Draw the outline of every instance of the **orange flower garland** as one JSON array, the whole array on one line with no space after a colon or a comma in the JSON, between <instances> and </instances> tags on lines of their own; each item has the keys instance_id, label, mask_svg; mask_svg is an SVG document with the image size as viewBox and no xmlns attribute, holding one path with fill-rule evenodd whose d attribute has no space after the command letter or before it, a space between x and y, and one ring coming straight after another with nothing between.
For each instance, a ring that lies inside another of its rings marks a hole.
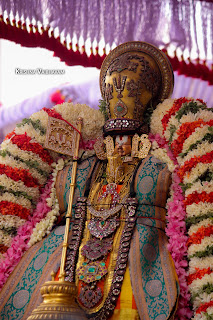
<instances>
[{"instance_id":1,"label":"orange flower garland","mask_svg":"<svg viewBox=\"0 0 213 320\"><path fill-rule=\"evenodd\" d=\"M41 240L52 228L59 213L57 202L55 195L54 183L57 171L63 169L64 162L72 160L66 156L61 157L58 153L44 149L46 131L48 120L48 115L53 116L75 125L77 120L80 116L84 118L84 126L82 132L84 139L89 142L80 147L83 157L94 155L93 142L102 132L102 127L104 123L104 116L97 110L92 109L85 105L68 103L62 105L57 105L52 109L44 109L32 115L29 119L25 119L10 133L6 136L4 141L1 146L0 157L0 189L1 193L0 206L0 288L5 282L7 277L28 247ZM24 247L20 250L19 245L24 242ZM91 147L87 150L84 145L88 146L88 143ZM12 245L12 251L6 250ZM44 198L48 194L48 198ZM44 202L41 207L42 200Z\"/></svg>"},{"instance_id":2,"label":"orange flower garland","mask_svg":"<svg viewBox=\"0 0 213 320\"><path fill-rule=\"evenodd\" d=\"M211 302L208 302L202 305L197 309L196 313L199 314L202 312L206 312L207 308L211 306L213 306L213 301L209 301ZM210 317L209 319L211 319Z\"/></svg>"},{"instance_id":3,"label":"orange flower garland","mask_svg":"<svg viewBox=\"0 0 213 320\"><path fill-rule=\"evenodd\" d=\"M29 171L22 169L14 168L7 166L3 164L0 164L0 174L5 174L10 178L15 181L19 181L20 180L28 187L33 187L33 188L41 186L40 185L35 177L34 179L29 172Z\"/></svg>"},{"instance_id":4,"label":"orange flower garland","mask_svg":"<svg viewBox=\"0 0 213 320\"><path fill-rule=\"evenodd\" d=\"M189 98L181 98L179 99L164 101L153 113L151 121L151 127L156 135L159 131L160 138L165 140L170 147L177 161L173 172L178 174L181 183L180 184L185 194L183 199L179 196L180 206L186 209L185 218L187 222L189 236L187 242L181 242L182 234L176 235L178 226L182 223L181 216L183 212L179 211L180 218L173 215L173 209L175 214L176 203L171 199L178 197L178 194L173 187L173 193L170 201L168 203L168 220L167 233L170 238L169 245L173 258L180 252L175 249L179 246L184 247L187 243L188 260L182 262L189 266L184 273L188 272L187 281L185 284L183 274L180 283L181 290L188 285L192 298L192 304L194 317L188 313L187 304L187 292L184 296L180 291L180 310L178 307L176 319L179 320L191 319L195 320L208 319L212 319L213 301L213 259L212 255L213 215L211 206L213 201L212 182L212 167L213 153L212 148L213 132L212 128L213 120L213 114L212 110L207 108L204 102L200 99L196 100ZM174 233L180 243L173 240L172 235L172 231ZM162 153L160 147L159 149L159 157ZM157 157L157 149L155 153Z\"/></svg>"},{"instance_id":5,"label":"orange flower garland","mask_svg":"<svg viewBox=\"0 0 213 320\"><path fill-rule=\"evenodd\" d=\"M174 101L174 103L172 107L164 116L162 120L163 130L165 131L167 127L169 120L173 114L174 116L176 112L182 107L183 103L187 102L191 101L190 100L184 97L179 99L178 99Z\"/></svg>"},{"instance_id":6,"label":"orange flower garland","mask_svg":"<svg viewBox=\"0 0 213 320\"><path fill-rule=\"evenodd\" d=\"M15 215L23 219L27 220L30 215L30 210L27 209L22 206L21 205L6 201L1 201L0 204L0 211L2 215Z\"/></svg>"},{"instance_id":7,"label":"orange flower garland","mask_svg":"<svg viewBox=\"0 0 213 320\"><path fill-rule=\"evenodd\" d=\"M189 238L187 244L189 247L192 244L197 244L201 243L201 241L204 237L208 237L213 234L213 227L212 225L208 225L207 227L202 226L196 231L198 232L193 233Z\"/></svg>"},{"instance_id":8,"label":"orange flower garland","mask_svg":"<svg viewBox=\"0 0 213 320\"><path fill-rule=\"evenodd\" d=\"M213 158L213 151L211 151L211 152L199 157L194 157L189 160L186 161L183 166L179 168L178 174L181 180L182 183L184 176L186 172L190 173L191 170L199 163L211 163Z\"/></svg>"},{"instance_id":9,"label":"orange flower garland","mask_svg":"<svg viewBox=\"0 0 213 320\"><path fill-rule=\"evenodd\" d=\"M211 267L204 269L196 269L198 270L194 273L189 275L187 279L188 286L189 285L195 280L198 279L202 279L202 277L206 274L211 274L213 271L209 268Z\"/></svg>"},{"instance_id":10,"label":"orange flower garland","mask_svg":"<svg viewBox=\"0 0 213 320\"><path fill-rule=\"evenodd\" d=\"M207 125L212 126L213 124L213 120L206 122L201 119L198 119L198 120L191 123L189 122L183 123L177 131L178 137L176 140L175 139L171 145L171 149L172 149L174 155L177 157L182 150L183 144L188 137L194 132L196 128L202 127L202 125Z\"/></svg>"},{"instance_id":11,"label":"orange flower garland","mask_svg":"<svg viewBox=\"0 0 213 320\"><path fill-rule=\"evenodd\" d=\"M30 141L32 140L26 133L22 135L15 135L10 138L12 143L16 144L20 149L26 151L30 151L34 153L39 155L42 160L46 162L47 162L50 166L52 162L53 164L53 160L48 151L42 147L39 143L33 142Z\"/></svg>"},{"instance_id":12,"label":"orange flower garland","mask_svg":"<svg viewBox=\"0 0 213 320\"><path fill-rule=\"evenodd\" d=\"M211 203L213 199L213 192L208 193L204 191L200 193L196 192L194 192L188 196L186 198L184 201L185 208L188 205L190 205L194 203L198 204L200 202L207 202Z\"/></svg>"}]
</instances>

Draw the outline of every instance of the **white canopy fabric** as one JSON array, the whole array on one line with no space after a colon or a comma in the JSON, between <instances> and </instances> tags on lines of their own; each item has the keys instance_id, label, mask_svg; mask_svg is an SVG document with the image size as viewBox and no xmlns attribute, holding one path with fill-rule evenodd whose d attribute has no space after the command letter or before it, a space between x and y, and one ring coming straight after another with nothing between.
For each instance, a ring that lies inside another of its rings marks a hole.
<instances>
[{"instance_id":1,"label":"white canopy fabric","mask_svg":"<svg viewBox=\"0 0 213 320\"><path fill-rule=\"evenodd\" d=\"M53 30L55 37L61 35L61 41L67 41L68 45L71 40L81 45L87 42L94 45L101 45L111 47L127 41L145 41L160 47L170 48L174 50L178 48L183 52L187 51L189 56L198 57L202 59L212 60L213 56L213 45L212 41L213 27L213 2L208 0L203 1L195 0L128 0L86 0L82 1L76 0L29 0L25 1L21 0L2 0L0 6L0 14L2 14L5 22L8 17L12 24L18 25L18 21L25 22L28 29L38 26L38 32L42 34L42 29L50 28L49 33Z\"/></svg>"}]
</instances>

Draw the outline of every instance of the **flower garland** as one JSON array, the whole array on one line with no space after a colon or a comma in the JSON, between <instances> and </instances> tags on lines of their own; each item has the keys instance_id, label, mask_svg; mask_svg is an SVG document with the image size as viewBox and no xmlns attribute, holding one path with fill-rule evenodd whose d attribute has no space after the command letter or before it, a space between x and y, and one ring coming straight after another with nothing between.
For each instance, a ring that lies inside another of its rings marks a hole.
<instances>
[{"instance_id":1,"label":"flower garland","mask_svg":"<svg viewBox=\"0 0 213 320\"><path fill-rule=\"evenodd\" d=\"M55 221L59 215L59 206L56 194L55 184L58 171L62 170L64 167L65 161L61 158L59 158L58 162L53 164L54 169L52 175L52 182L49 196L46 200L47 205L50 209L47 213L45 217L38 222L33 230L31 237L28 244L30 246L43 239L45 235L49 234L52 228Z\"/></svg>"},{"instance_id":2,"label":"flower garland","mask_svg":"<svg viewBox=\"0 0 213 320\"><path fill-rule=\"evenodd\" d=\"M150 133L149 138L152 142L152 149L151 153L162 161L167 163L168 167L172 174L171 196L167 202L167 218L168 222L166 230L166 233L169 238L169 243L168 248L171 253L175 266L179 281L180 289L180 293L178 309L176 313L176 319L182 320L187 319L191 319L192 313L189 306L190 294L187 285L187 273L186 269L188 265L186 258L187 258L187 245L186 247L187 240L185 218L186 212L183 203L184 198L182 190L180 186L180 180L177 174L177 161L169 148L168 144L165 139L158 134L154 135ZM162 158L162 149L167 155L166 157L164 154ZM172 106L173 101L169 101Z\"/></svg>"},{"instance_id":3,"label":"flower garland","mask_svg":"<svg viewBox=\"0 0 213 320\"><path fill-rule=\"evenodd\" d=\"M190 292L194 316L193 320L204 319L211 319L213 315L213 226L212 218L213 216L212 208L213 190L212 184L213 168L212 159L213 153L212 149L213 133L212 127L213 121L213 114L211 109L207 109L205 103L201 100L195 100L191 98L182 98L174 100L168 99L158 106L153 113L151 120L151 139L156 141L152 153L164 161L170 158L167 162L170 170L172 171L173 180L171 188L171 196L167 203L168 209L168 223L166 231L169 238L169 249L174 261L180 284L180 295L179 306L176 315L176 319L191 319L192 315L189 307L189 290ZM170 150L166 157L165 154L166 150ZM170 164L173 160L173 166ZM162 152L163 147L164 155Z\"/></svg>"},{"instance_id":4,"label":"flower garland","mask_svg":"<svg viewBox=\"0 0 213 320\"><path fill-rule=\"evenodd\" d=\"M211 162L212 156L211 145L212 139L211 122L213 118L212 111L207 109L204 103L200 100L182 98L174 100L169 99L164 101L154 112L151 119L151 131L150 138L153 142L152 154L167 162L172 174L171 196L167 203L168 213L168 223L166 231L169 238L169 249L174 260L180 283L180 291L179 307L177 311L177 319L190 319L192 315L189 305L190 295L193 303L194 319L207 319L212 313L213 288L212 273L213 266L212 259L212 220L211 203L212 199L211 186L213 166ZM4 284L7 278L27 248L43 238L51 229L59 214L59 210L55 192L55 181L58 170L61 170L69 158L65 157L58 158L58 154L49 151L43 148L48 120L48 115L45 109L24 120L3 142L0 157L0 178L0 188L2 197L0 199L0 250L4 252L0 266L0 287ZM78 117L85 119L82 135L84 141L81 145L80 153L86 157L94 153L93 146L96 137L100 135L104 120L100 112L83 105L64 104L55 106L51 114L74 124ZM11 215L7 210L8 203L12 206L20 205L16 215ZM184 141L182 130L188 126L183 124L188 123L189 130ZM174 156L173 149L178 144L178 152ZM7 157L14 158L10 167ZM24 209L29 210L26 215L21 215ZM42 184L37 177L43 177ZM189 268L189 273L187 278L187 268ZM29 182L26 177L30 177ZM200 125L192 124L194 122Z\"/></svg>"},{"instance_id":5,"label":"flower garland","mask_svg":"<svg viewBox=\"0 0 213 320\"><path fill-rule=\"evenodd\" d=\"M0 289L3 286L10 274L13 270L20 260L25 251L30 247L29 242L34 228L37 222L41 220L47 213L51 209L47 205L46 200L50 192L52 184L51 176L45 187L41 195L36 208L33 213L31 218L26 222L17 228L17 232L15 237L11 241L10 247L2 256L0 264ZM5 219L6 223L8 219Z\"/></svg>"},{"instance_id":6,"label":"flower garland","mask_svg":"<svg viewBox=\"0 0 213 320\"><path fill-rule=\"evenodd\" d=\"M0 288L2 287L7 278L19 261L26 250L50 232L59 213L59 208L56 197L55 188L55 183L57 172L63 168L64 164L71 159L66 156L59 156L58 153L47 150L44 147L48 117L47 109L44 109L34 114L28 119L24 119L11 133L7 135L1 146L0 155L0 265ZM84 140L80 145L80 154L85 158L95 153L93 147L96 137L102 134L102 127L104 123L104 118L98 110L94 110L85 105L65 103L61 105L57 105L50 111L51 115L62 119L75 125L78 117L82 117L84 121L82 136Z\"/></svg>"}]
</instances>

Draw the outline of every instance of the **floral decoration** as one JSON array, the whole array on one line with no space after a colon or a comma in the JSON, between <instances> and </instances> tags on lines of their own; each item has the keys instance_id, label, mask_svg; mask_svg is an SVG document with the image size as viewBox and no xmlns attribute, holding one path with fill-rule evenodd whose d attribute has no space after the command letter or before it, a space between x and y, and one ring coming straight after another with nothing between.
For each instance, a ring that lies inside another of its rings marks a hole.
<instances>
[{"instance_id":1,"label":"floral decoration","mask_svg":"<svg viewBox=\"0 0 213 320\"><path fill-rule=\"evenodd\" d=\"M158 106L153 113L151 120L151 132L149 137L152 142L152 154L167 163L172 175L171 195L167 203L168 215L166 232L169 238L169 249L175 265L180 285L180 296L176 319L211 319L213 312L213 236L212 185L213 168L212 159L212 138L213 134L212 125L213 117L212 110L207 108L203 101L190 98L181 98L176 100L168 99ZM0 266L0 287L2 287L8 277L27 249L50 232L59 214L59 208L56 196L55 183L57 172L63 168L71 159L48 150L44 148L46 129L49 115L62 119L74 125L78 117L84 118L84 123L80 145L80 155L86 157L94 154L93 146L97 136L101 135L104 118L99 111L91 109L84 105L75 105L68 103L63 103L50 110L44 109L34 114L29 119L25 119L6 138L2 144L0 154L0 250L1 257Z\"/></svg>"},{"instance_id":2,"label":"floral decoration","mask_svg":"<svg viewBox=\"0 0 213 320\"><path fill-rule=\"evenodd\" d=\"M178 99L168 99L158 106L153 113L151 120L151 131L150 138L153 142L152 153L163 161L167 162L169 168L172 172L172 176L171 195L167 203L168 214L167 217L167 227L166 232L169 238L169 249L174 261L180 285L180 296L178 309L176 313L176 319L192 319L196 320L204 319L208 320L213 318L213 211L212 207L213 195L212 176L213 178L213 166L212 162L213 154L212 148L213 136L213 114L212 109L208 109L203 101L199 99L195 100L191 98L182 98Z\"/></svg>"},{"instance_id":3,"label":"floral decoration","mask_svg":"<svg viewBox=\"0 0 213 320\"><path fill-rule=\"evenodd\" d=\"M56 197L55 182L58 170L61 170L67 162L72 161L70 157L66 156L62 156L55 152L48 150L44 147L48 117L49 115L63 120L74 126L78 117L83 117L83 126L80 145L80 156L87 157L94 154L93 146L97 137L102 134L102 127L104 122L104 118L98 110L94 110L85 105L66 103L57 105L52 109L45 108L38 112L33 114L29 119L24 119L11 133L7 135L1 146L0 155L0 289L12 271L20 260L26 250L50 232L59 214L59 205Z\"/></svg>"}]
</instances>

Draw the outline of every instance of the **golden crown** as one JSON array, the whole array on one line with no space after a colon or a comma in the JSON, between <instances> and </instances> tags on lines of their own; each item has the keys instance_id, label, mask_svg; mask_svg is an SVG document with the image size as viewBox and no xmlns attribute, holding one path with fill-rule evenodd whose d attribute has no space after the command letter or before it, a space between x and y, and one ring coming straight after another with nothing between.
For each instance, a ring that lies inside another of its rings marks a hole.
<instances>
[{"instance_id":1,"label":"golden crown","mask_svg":"<svg viewBox=\"0 0 213 320\"><path fill-rule=\"evenodd\" d=\"M170 96L173 90L174 80L173 71L170 62L164 53L153 45L143 42L128 42L120 45L110 52L103 62L100 74L100 87L103 99L104 99L109 120L107 120L104 126L104 134L115 134L140 132L143 125L144 113L148 105L151 103L153 108L159 103Z\"/></svg>"}]
</instances>

